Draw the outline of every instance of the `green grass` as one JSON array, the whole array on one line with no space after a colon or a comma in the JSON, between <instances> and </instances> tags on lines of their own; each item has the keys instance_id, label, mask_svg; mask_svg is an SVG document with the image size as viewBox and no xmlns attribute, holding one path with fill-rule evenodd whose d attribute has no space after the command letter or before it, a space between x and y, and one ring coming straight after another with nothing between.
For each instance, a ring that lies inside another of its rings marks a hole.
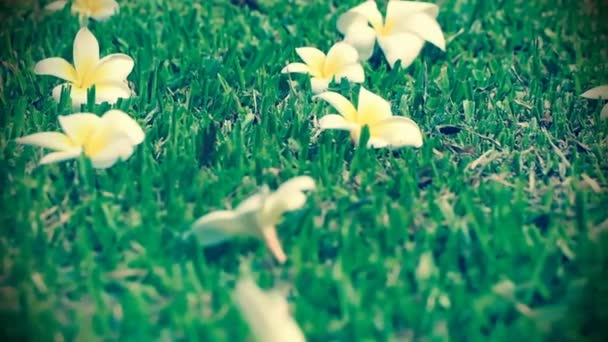
<instances>
[{"instance_id":1,"label":"green grass","mask_svg":"<svg viewBox=\"0 0 608 342\"><path fill-rule=\"evenodd\" d=\"M139 96L116 104L145 127L146 140L129 160L98 172L77 161L36 167L40 149L16 145L14 138L44 130L58 130L57 115L72 113L68 105L55 103L49 95L58 79L33 75L32 66L44 57L61 56L71 61L73 39L79 27L78 20L65 12L48 15L29 9L4 13L0 35L0 125L1 167L0 306L3 340L34 339L94 340L243 341L249 333L231 300L231 290L241 273L248 269L262 287L288 290L292 311L310 341L497 340L599 340L608 318L607 238L608 125L598 119L602 103L578 97L585 90L608 82L607 7L583 1L441 0L440 23L449 41L446 54L428 44L411 68L390 70L379 52L366 66L366 88L392 101L394 113L412 116L426 134L422 149L374 150L352 148L347 133L327 131L315 138L313 119L331 111L329 105L312 100L307 77L280 75L285 63L298 61L294 48L310 44L325 51L341 37L335 28L336 17L359 1L264 1L261 13L220 1L122 1L121 12L106 22L92 22L90 28L100 42L102 55L121 51L135 58L135 69L129 78ZM200 215L237 204L265 183L274 188L289 177L310 174L319 184L304 209L288 214L278 230L289 260L279 267L258 240L240 239L206 250L176 238ZM434 261L426 276L417 270L422 255ZM332 87L352 99L359 88L344 85ZM100 115L109 108L104 105L85 108Z\"/></svg>"}]
</instances>

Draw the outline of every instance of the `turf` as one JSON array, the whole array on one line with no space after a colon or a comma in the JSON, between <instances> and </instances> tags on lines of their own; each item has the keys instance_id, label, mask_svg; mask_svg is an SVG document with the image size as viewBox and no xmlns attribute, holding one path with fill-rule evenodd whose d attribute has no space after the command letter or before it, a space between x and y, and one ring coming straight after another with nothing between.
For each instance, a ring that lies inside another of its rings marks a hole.
<instances>
[{"instance_id":1,"label":"turf","mask_svg":"<svg viewBox=\"0 0 608 342\"><path fill-rule=\"evenodd\" d=\"M428 44L412 66L390 70L379 51L365 66L366 88L392 101L393 112L414 118L425 133L422 149L372 150L353 146L345 132L328 131L316 136L315 119L332 110L324 103L312 100L307 77L280 75L281 67L298 60L294 48L310 44L325 51L341 37L335 28L336 17L359 1L261 1L259 11L225 1L122 1L120 13L106 22L91 22L90 28L100 42L102 55L117 52L127 53L137 61L129 78L138 96L115 105L135 117L145 129L146 139L130 159L102 172L82 160L37 167L41 149L16 145L14 138L35 132L58 129L57 116L73 112L64 101L58 104L49 96L58 79L33 75L32 66L44 57L61 56L71 61L73 40L80 23L66 11L48 15L36 7L4 8L0 38L0 125L1 167L0 306L3 340L81 340L242 341L250 334L231 300L231 292L238 277L248 271L263 288L280 287L288 296L292 312L310 341L503 340L600 340L608 314L607 244L608 125L598 117L603 103L578 97L583 91L608 82L606 5L600 1L442 0L439 20L448 40L446 54ZM280 267L257 240L239 239L204 251L194 242L178 238L195 219L213 210L234 206L265 183L273 188L289 177L310 174L319 185L304 209L288 214L278 230L289 260ZM358 88L353 84L332 85L332 89L354 99ZM82 108L102 115L109 105Z\"/></svg>"}]
</instances>

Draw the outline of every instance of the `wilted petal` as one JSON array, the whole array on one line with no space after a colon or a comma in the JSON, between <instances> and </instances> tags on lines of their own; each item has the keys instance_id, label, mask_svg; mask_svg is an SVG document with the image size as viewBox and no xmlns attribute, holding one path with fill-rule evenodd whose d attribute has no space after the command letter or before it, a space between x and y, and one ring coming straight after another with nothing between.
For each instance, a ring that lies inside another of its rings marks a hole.
<instances>
[{"instance_id":1,"label":"wilted petal","mask_svg":"<svg viewBox=\"0 0 608 342\"><path fill-rule=\"evenodd\" d=\"M62 9L66 6L67 2L68 1L58 0L60 1L55 1L48 4L44 7L45 10L50 11L57 11Z\"/></svg>"},{"instance_id":2,"label":"wilted petal","mask_svg":"<svg viewBox=\"0 0 608 342\"><path fill-rule=\"evenodd\" d=\"M341 71L346 67L351 65L357 63L358 59L358 53L356 49L347 43L343 42L338 42L332 46L328 52L323 68L323 74L327 76L334 75Z\"/></svg>"},{"instance_id":3,"label":"wilted petal","mask_svg":"<svg viewBox=\"0 0 608 342\"><path fill-rule=\"evenodd\" d=\"M360 25L352 25L350 29L346 32L344 37L344 41L352 46L357 50L359 57L359 61L366 61L372 56L374 49L376 38L376 32L370 27L366 24L362 24Z\"/></svg>"},{"instance_id":4,"label":"wilted petal","mask_svg":"<svg viewBox=\"0 0 608 342\"><path fill-rule=\"evenodd\" d=\"M54 132L42 132L29 135L15 139L17 143L28 145L41 147L50 149L55 150L63 151L68 150L74 147L74 145L68 136L62 133Z\"/></svg>"},{"instance_id":5,"label":"wilted petal","mask_svg":"<svg viewBox=\"0 0 608 342\"><path fill-rule=\"evenodd\" d=\"M358 114L358 123L362 125L365 124L373 124L392 116L391 106L390 103L381 97L369 91L362 86L361 86L359 91L358 106L357 110Z\"/></svg>"},{"instance_id":6,"label":"wilted petal","mask_svg":"<svg viewBox=\"0 0 608 342\"><path fill-rule=\"evenodd\" d=\"M75 145L80 146L84 144L94 133L101 124L101 118L91 113L78 113L59 117L58 118L59 122L62 129Z\"/></svg>"},{"instance_id":7,"label":"wilted petal","mask_svg":"<svg viewBox=\"0 0 608 342\"><path fill-rule=\"evenodd\" d=\"M95 85L95 102L98 104L105 102L109 104L115 104L119 98L129 98L133 93L126 82L108 82L104 83L100 83Z\"/></svg>"},{"instance_id":8,"label":"wilted petal","mask_svg":"<svg viewBox=\"0 0 608 342\"><path fill-rule=\"evenodd\" d=\"M334 114L326 115L319 119L319 127L324 130L328 129L332 129L352 131L358 129L359 127L356 123L346 121L341 115Z\"/></svg>"},{"instance_id":9,"label":"wilted petal","mask_svg":"<svg viewBox=\"0 0 608 342\"><path fill-rule=\"evenodd\" d=\"M281 70L281 73L303 73L307 74L311 72L309 66L303 63L290 63Z\"/></svg>"},{"instance_id":10,"label":"wilted petal","mask_svg":"<svg viewBox=\"0 0 608 342\"><path fill-rule=\"evenodd\" d=\"M58 152L50 153L46 155L40 159L39 164L42 165L73 159L78 158L81 154L83 150L79 147L75 148L72 148L68 150Z\"/></svg>"},{"instance_id":11,"label":"wilted petal","mask_svg":"<svg viewBox=\"0 0 608 342\"><path fill-rule=\"evenodd\" d=\"M600 99L608 100L608 85L600 85L602 86L595 87L584 92L581 96L590 99Z\"/></svg>"},{"instance_id":12,"label":"wilted petal","mask_svg":"<svg viewBox=\"0 0 608 342\"><path fill-rule=\"evenodd\" d=\"M110 110L103 115L101 119L107 124L111 126L119 129L125 133L129 138L132 145L137 145L143 142L145 135L140 125L130 116L124 112L119 110Z\"/></svg>"},{"instance_id":13,"label":"wilted petal","mask_svg":"<svg viewBox=\"0 0 608 342\"><path fill-rule=\"evenodd\" d=\"M357 115L357 111L350 101L343 96L337 93L333 92L325 92L315 96L314 99L319 98L329 103L333 107L348 121L354 121Z\"/></svg>"},{"instance_id":14,"label":"wilted petal","mask_svg":"<svg viewBox=\"0 0 608 342\"><path fill-rule=\"evenodd\" d=\"M415 33L421 38L431 43L444 51L446 43L443 33L436 19L425 13L418 13L407 17L407 20L402 20L397 26L399 31L407 31Z\"/></svg>"},{"instance_id":15,"label":"wilted petal","mask_svg":"<svg viewBox=\"0 0 608 342\"><path fill-rule=\"evenodd\" d=\"M379 37L378 41L380 46L384 53L385 57L392 69L397 60L401 60L401 64L402 68L407 68L415 59L420 53L424 44L424 39L420 38L417 34L411 33L399 33L386 37Z\"/></svg>"},{"instance_id":16,"label":"wilted petal","mask_svg":"<svg viewBox=\"0 0 608 342\"><path fill-rule=\"evenodd\" d=\"M296 48L296 52L300 57L309 67L310 73L316 76L321 73L325 60L325 54L317 48L311 47L299 47L301 48Z\"/></svg>"},{"instance_id":17,"label":"wilted petal","mask_svg":"<svg viewBox=\"0 0 608 342\"><path fill-rule=\"evenodd\" d=\"M129 55L117 53L119 54L113 54L103 57L96 66L94 79L96 84L116 82L121 82L127 79L128 75L132 72L134 65L133 59Z\"/></svg>"},{"instance_id":18,"label":"wilted petal","mask_svg":"<svg viewBox=\"0 0 608 342\"><path fill-rule=\"evenodd\" d=\"M392 21L396 23L409 20L408 16L418 13L423 13L428 15L434 18L436 18L439 12L438 6L434 4L426 2L410 1L400 1L392 0L388 2L386 16L386 21Z\"/></svg>"},{"instance_id":19,"label":"wilted petal","mask_svg":"<svg viewBox=\"0 0 608 342\"><path fill-rule=\"evenodd\" d=\"M34 73L41 75L47 75L56 77L60 78L69 82L75 82L77 78L76 72L73 66L63 58L55 57L42 60L37 63L34 68Z\"/></svg>"},{"instance_id":20,"label":"wilted petal","mask_svg":"<svg viewBox=\"0 0 608 342\"><path fill-rule=\"evenodd\" d=\"M400 116L393 116L375 124L370 127L370 135L385 141L392 147L412 146L417 148L422 146L423 142L422 132L416 123L412 120L408 118Z\"/></svg>"},{"instance_id":21,"label":"wilted petal","mask_svg":"<svg viewBox=\"0 0 608 342\"><path fill-rule=\"evenodd\" d=\"M375 1L367 1L351 9L342 15L338 19L337 26L339 31L344 34L349 31L355 25L361 25L361 18L365 18L366 21L370 23L373 27L378 28L382 26L382 15L378 9Z\"/></svg>"},{"instance_id":22,"label":"wilted petal","mask_svg":"<svg viewBox=\"0 0 608 342\"><path fill-rule=\"evenodd\" d=\"M331 81L330 79L321 78L317 77L312 77L310 81L311 83L311 88L312 92L316 94L321 93L327 90Z\"/></svg>"},{"instance_id":23,"label":"wilted petal","mask_svg":"<svg viewBox=\"0 0 608 342\"><path fill-rule=\"evenodd\" d=\"M93 72L95 67L99 61L99 45L97 40L87 27L83 27L78 32L74 41L73 53L74 65L77 73L83 78Z\"/></svg>"},{"instance_id":24,"label":"wilted petal","mask_svg":"<svg viewBox=\"0 0 608 342\"><path fill-rule=\"evenodd\" d=\"M351 82L356 83L360 83L364 82L365 78L365 74L363 66L360 64L352 64L342 69L335 75L336 81L338 81L344 78L348 79Z\"/></svg>"}]
</instances>

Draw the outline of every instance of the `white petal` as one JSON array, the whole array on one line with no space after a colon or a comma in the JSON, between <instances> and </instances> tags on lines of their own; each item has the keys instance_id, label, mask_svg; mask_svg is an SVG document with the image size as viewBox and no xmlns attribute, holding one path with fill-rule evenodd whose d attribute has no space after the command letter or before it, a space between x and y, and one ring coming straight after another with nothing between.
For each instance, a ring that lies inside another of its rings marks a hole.
<instances>
[{"instance_id":1,"label":"white petal","mask_svg":"<svg viewBox=\"0 0 608 342\"><path fill-rule=\"evenodd\" d=\"M355 123L346 121L341 115L334 114L326 115L319 119L319 127L324 130L329 129L345 130L350 131L356 130L360 127Z\"/></svg>"},{"instance_id":2,"label":"white petal","mask_svg":"<svg viewBox=\"0 0 608 342\"><path fill-rule=\"evenodd\" d=\"M338 19L337 26L339 31L344 34L351 29L353 25L361 25L361 17L371 24L374 28L380 28L382 25L382 15L378 9L375 1L367 1L351 9L342 15Z\"/></svg>"},{"instance_id":3,"label":"white petal","mask_svg":"<svg viewBox=\"0 0 608 342\"><path fill-rule=\"evenodd\" d=\"M370 135L385 141L392 147L412 146L417 148L422 146L423 142L422 132L416 123L411 119L401 116L393 116L378 123L370 126Z\"/></svg>"},{"instance_id":4,"label":"white petal","mask_svg":"<svg viewBox=\"0 0 608 342\"><path fill-rule=\"evenodd\" d=\"M101 120L108 124L121 130L128 136L130 140L133 145L137 145L143 142L145 135L140 125L130 116L124 112L119 110L110 110L105 113L101 118Z\"/></svg>"},{"instance_id":5,"label":"white petal","mask_svg":"<svg viewBox=\"0 0 608 342\"><path fill-rule=\"evenodd\" d=\"M128 76L132 71L134 66L134 62L132 58L125 54L111 54L101 59L95 69L94 83L96 84L117 82L121 82L126 80Z\"/></svg>"},{"instance_id":6,"label":"white petal","mask_svg":"<svg viewBox=\"0 0 608 342\"><path fill-rule=\"evenodd\" d=\"M99 61L99 45L97 40L87 27L83 27L78 32L74 40L73 53L74 64L76 71L80 76L85 75L94 71L94 69Z\"/></svg>"},{"instance_id":7,"label":"white petal","mask_svg":"<svg viewBox=\"0 0 608 342\"><path fill-rule=\"evenodd\" d=\"M304 63L308 65L311 74L315 74L320 73L323 67L326 58L324 53L318 49L313 47L299 47L301 48L296 48L296 52L304 62Z\"/></svg>"},{"instance_id":8,"label":"white petal","mask_svg":"<svg viewBox=\"0 0 608 342\"><path fill-rule=\"evenodd\" d=\"M16 142L22 144L41 147L50 149L55 150L63 151L68 150L74 147L71 142L67 135L61 133L55 132L42 132L29 135L15 139Z\"/></svg>"},{"instance_id":9,"label":"white petal","mask_svg":"<svg viewBox=\"0 0 608 342\"><path fill-rule=\"evenodd\" d=\"M595 87L584 92L581 96L590 99L597 99L602 98L600 99L608 100L608 85L600 85L602 86Z\"/></svg>"},{"instance_id":10,"label":"white petal","mask_svg":"<svg viewBox=\"0 0 608 342\"><path fill-rule=\"evenodd\" d=\"M234 211L225 210L221 211L215 211L201 217L193 223L189 233L195 235L203 246L219 243L227 238L237 235L253 235L257 233L256 223L251 214L239 214Z\"/></svg>"},{"instance_id":11,"label":"white petal","mask_svg":"<svg viewBox=\"0 0 608 342\"><path fill-rule=\"evenodd\" d=\"M283 183L281 185L277 190L277 191L295 192L299 192L309 190L313 190L316 188L314 179L309 176L298 176L294 177Z\"/></svg>"},{"instance_id":12,"label":"white petal","mask_svg":"<svg viewBox=\"0 0 608 342\"><path fill-rule=\"evenodd\" d=\"M362 86L361 85L359 93L357 113L358 111L358 123L362 125L365 124L373 124L392 116L391 105L390 103L381 97L369 91Z\"/></svg>"},{"instance_id":13,"label":"white petal","mask_svg":"<svg viewBox=\"0 0 608 342\"><path fill-rule=\"evenodd\" d=\"M424 44L424 39L413 33L399 33L386 37L379 37L379 44L384 53L385 57L392 69L397 60L401 60L401 67L406 68L412 63L419 54Z\"/></svg>"},{"instance_id":14,"label":"white petal","mask_svg":"<svg viewBox=\"0 0 608 342\"><path fill-rule=\"evenodd\" d=\"M101 169L108 168L114 165L117 161L128 159L134 151L134 148L128 136L124 135L125 136L115 136L104 146L94 153L94 155L88 155L92 163L93 167ZM84 153L87 153L86 148Z\"/></svg>"},{"instance_id":15,"label":"white petal","mask_svg":"<svg viewBox=\"0 0 608 342\"><path fill-rule=\"evenodd\" d=\"M367 143L367 147L370 148L383 148L391 145L389 143L385 140L378 137L372 137L370 136ZM357 141L359 139L357 135Z\"/></svg>"},{"instance_id":16,"label":"white petal","mask_svg":"<svg viewBox=\"0 0 608 342\"><path fill-rule=\"evenodd\" d=\"M50 11L57 11L62 9L66 6L67 2L68 1L62 0L58 0L60 1L55 1L46 5L44 8L45 10Z\"/></svg>"},{"instance_id":17,"label":"white petal","mask_svg":"<svg viewBox=\"0 0 608 342\"><path fill-rule=\"evenodd\" d=\"M109 104L115 104L119 98L128 98L132 96L133 92L129 87L127 82L113 82L111 83L107 83L95 84L95 102L98 104L105 102Z\"/></svg>"},{"instance_id":18,"label":"white petal","mask_svg":"<svg viewBox=\"0 0 608 342\"><path fill-rule=\"evenodd\" d=\"M343 69L335 75L336 81L339 82L343 77L354 83L360 83L364 82L365 78L365 74L363 66L360 64L351 64Z\"/></svg>"},{"instance_id":19,"label":"white petal","mask_svg":"<svg viewBox=\"0 0 608 342\"><path fill-rule=\"evenodd\" d=\"M357 50L359 57L359 61L366 61L372 56L374 49L376 38L376 32L370 27L366 23L361 25L352 25L348 31L347 30L344 37L344 41L352 46Z\"/></svg>"},{"instance_id":20,"label":"white petal","mask_svg":"<svg viewBox=\"0 0 608 342\"><path fill-rule=\"evenodd\" d=\"M119 5L116 1L112 0L109 1L105 0L103 4L98 10L94 11L91 15L92 18L98 21L103 21L107 19L118 12L119 10Z\"/></svg>"},{"instance_id":21,"label":"white petal","mask_svg":"<svg viewBox=\"0 0 608 342\"><path fill-rule=\"evenodd\" d=\"M39 164L42 165L73 159L78 158L82 152L82 148L71 148L73 149L58 152L50 153L46 155L40 159Z\"/></svg>"},{"instance_id":22,"label":"white petal","mask_svg":"<svg viewBox=\"0 0 608 342\"><path fill-rule=\"evenodd\" d=\"M267 195L267 191L263 191L253 195L249 197L243 201L236 207L234 211L239 214L244 214L249 212L253 212L261 210L264 201Z\"/></svg>"},{"instance_id":23,"label":"white petal","mask_svg":"<svg viewBox=\"0 0 608 342\"><path fill-rule=\"evenodd\" d=\"M57 57L53 57L42 60L37 63L34 68L34 73L41 75L47 75L57 77L70 82L75 82L77 77L76 72L72 65L64 59Z\"/></svg>"},{"instance_id":24,"label":"white petal","mask_svg":"<svg viewBox=\"0 0 608 342\"><path fill-rule=\"evenodd\" d=\"M318 95L314 96L314 100L315 99L319 98L327 102L332 106L348 121L355 121L357 115L357 111L351 102L343 96L338 93L332 92L325 92Z\"/></svg>"},{"instance_id":25,"label":"white petal","mask_svg":"<svg viewBox=\"0 0 608 342\"><path fill-rule=\"evenodd\" d=\"M88 90L76 87L71 83L63 83L53 88L52 92L52 96L58 103L60 100L61 94L63 91L63 89L70 88L69 95L68 95L74 109L79 111L80 106L87 103L87 91Z\"/></svg>"},{"instance_id":26,"label":"white petal","mask_svg":"<svg viewBox=\"0 0 608 342\"><path fill-rule=\"evenodd\" d=\"M331 81L329 80L331 79L327 79L316 77L312 77L310 81L311 83L311 89L314 94L318 94L323 92L327 90Z\"/></svg>"},{"instance_id":27,"label":"white petal","mask_svg":"<svg viewBox=\"0 0 608 342\"><path fill-rule=\"evenodd\" d=\"M94 133L98 128L101 123L101 119L97 115L90 113L76 113L65 116L59 116L58 119L62 129L75 145L79 146L84 144Z\"/></svg>"},{"instance_id":28,"label":"white petal","mask_svg":"<svg viewBox=\"0 0 608 342\"><path fill-rule=\"evenodd\" d=\"M416 33L421 38L431 43L444 51L446 43L443 33L436 19L425 13L418 13L410 16L397 27L399 31Z\"/></svg>"},{"instance_id":29,"label":"white petal","mask_svg":"<svg viewBox=\"0 0 608 342\"><path fill-rule=\"evenodd\" d=\"M338 42L331 47L327 54L323 68L323 74L328 77L336 74L341 71L348 66L352 65L357 63L358 59L358 53L356 49L348 43L344 42Z\"/></svg>"},{"instance_id":30,"label":"white petal","mask_svg":"<svg viewBox=\"0 0 608 342\"><path fill-rule=\"evenodd\" d=\"M307 74L311 71L310 70L309 66L303 63L290 63L281 70L281 73L303 73Z\"/></svg>"},{"instance_id":31,"label":"white petal","mask_svg":"<svg viewBox=\"0 0 608 342\"><path fill-rule=\"evenodd\" d=\"M303 191L315 189L315 182L310 176L300 176L299 177L295 177L284 183L274 192L268 195L264 201L260 217L261 222L260 222L263 227L274 227L280 220L283 215L286 211L292 211L301 208L305 203L307 198Z\"/></svg>"},{"instance_id":32,"label":"white petal","mask_svg":"<svg viewBox=\"0 0 608 342\"><path fill-rule=\"evenodd\" d=\"M608 117L608 103L604 105L600 114L600 119L607 119Z\"/></svg>"},{"instance_id":33,"label":"white petal","mask_svg":"<svg viewBox=\"0 0 608 342\"><path fill-rule=\"evenodd\" d=\"M387 22L392 20L398 23L401 21L407 20L409 16L418 13L424 13L434 18L438 16L439 11L439 7L436 5L431 3L414 1L400 1L392 0L388 2L386 16Z\"/></svg>"}]
</instances>

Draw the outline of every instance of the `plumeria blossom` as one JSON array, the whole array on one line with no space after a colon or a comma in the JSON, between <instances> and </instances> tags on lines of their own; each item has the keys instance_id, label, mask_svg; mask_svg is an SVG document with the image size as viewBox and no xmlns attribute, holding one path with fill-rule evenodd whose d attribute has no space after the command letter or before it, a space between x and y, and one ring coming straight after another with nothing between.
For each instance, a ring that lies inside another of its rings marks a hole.
<instances>
[{"instance_id":1,"label":"plumeria blossom","mask_svg":"<svg viewBox=\"0 0 608 342\"><path fill-rule=\"evenodd\" d=\"M92 18L99 21L102 21L107 19L119 11L119 4L113 0L72 0L71 12L85 18ZM45 10L54 11L61 10L66 6L68 2L64 0L58 0L60 1L55 1L45 6Z\"/></svg>"},{"instance_id":2,"label":"plumeria blossom","mask_svg":"<svg viewBox=\"0 0 608 342\"><path fill-rule=\"evenodd\" d=\"M59 123L64 133L54 132L44 132L32 134L16 139L18 143L46 148L56 151L44 156L38 163L47 164L77 158L83 154L91 160L93 167L102 169L110 167L120 160L126 160L132 155L135 146L143 142L145 136L143 131L136 121L127 114L118 110L110 110L100 117L92 113L78 113L65 116L59 116Z\"/></svg>"},{"instance_id":3,"label":"plumeria blossom","mask_svg":"<svg viewBox=\"0 0 608 342\"><path fill-rule=\"evenodd\" d=\"M338 29L344 36L344 40L357 49L361 60L368 60L373 53L376 39L390 66L393 67L397 60L401 60L401 67L408 67L420 53L426 40L444 51L446 43L440 26L436 20L439 11L437 5L429 3L410 1L402 1L390 0L388 4L384 20L377 6L375 1L367 1L351 9L339 17L337 24Z\"/></svg>"},{"instance_id":4,"label":"plumeria blossom","mask_svg":"<svg viewBox=\"0 0 608 342\"><path fill-rule=\"evenodd\" d=\"M331 47L326 55L318 49L313 47L304 47L296 48L296 52L305 63L291 63L281 70L282 73L302 73L311 75L311 88L314 93L319 93L326 90L332 80L339 82L344 78L354 83L360 83L364 81L364 69L358 60L359 58L357 50L345 42L340 42L335 44Z\"/></svg>"},{"instance_id":5,"label":"plumeria blossom","mask_svg":"<svg viewBox=\"0 0 608 342\"><path fill-rule=\"evenodd\" d=\"M95 85L95 103L107 102L113 104L120 98L129 98L133 93L129 87L127 79L134 66L134 60L127 55L119 53L106 56L100 59L98 41L88 29L85 27L80 29L75 38L73 50L74 67L63 58L55 57L44 59L35 65L34 72L39 75L46 75L58 77L68 82L58 85L53 89L52 94L56 101L59 101L63 88L71 87L70 96L74 107L78 108L87 101L87 91Z\"/></svg>"},{"instance_id":6,"label":"plumeria blossom","mask_svg":"<svg viewBox=\"0 0 608 342\"><path fill-rule=\"evenodd\" d=\"M423 142L421 130L413 120L402 116L393 116L390 103L379 96L361 87L359 93L357 109L346 97L334 92L325 92L314 97L324 100L334 107L340 113L326 115L319 119L319 126L322 130L331 129L346 130L350 132L354 144L358 142L362 128L367 125L370 135L367 146L372 148L410 146L417 147L422 146Z\"/></svg>"},{"instance_id":7,"label":"plumeria blossom","mask_svg":"<svg viewBox=\"0 0 608 342\"><path fill-rule=\"evenodd\" d=\"M250 236L262 239L276 259L281 263L287 259L276 233L276 226L281 220L285 212L295 210L304 206L307 198L303 191L315 189L314 180L307 176L300 176L291 179L281 185L276 191L272 192L266 187L260 192L250 197L241 203L233 210L225 210L212 212L200 218L194 222L191 229L186 235L195 234L203 246L208 246L220 243L233 236Z\"/></svg>"},{"instance_id":8,"label":"plumeria blossom","mask_svg":"<svg viewBox=\"0 0 608 342\"><path fill-rule=\"evenodd\" d=\"M597 87L596 87L586 91L580 96L590 99L601 99L605 101L608 100L608 85L602 85ZM600 118L604 119L608 118L608 102L603 107L600 116Z\"/></svg>"},{"instance_id":9,"label":"plumeria blossom","mask_svg":"<svg viewBox=\"0 0 608 342\"><path fill-rule=\"evenodd\" d=\"M266 292L261 289L249 278L245 278L238 281L233 295L236 305L245 321L247 322L256 341L265 342L302 342L306 341L304 334L297 323L289 313L288 302L277 290L271 290Z\"/></svg>"}]
</instances>

